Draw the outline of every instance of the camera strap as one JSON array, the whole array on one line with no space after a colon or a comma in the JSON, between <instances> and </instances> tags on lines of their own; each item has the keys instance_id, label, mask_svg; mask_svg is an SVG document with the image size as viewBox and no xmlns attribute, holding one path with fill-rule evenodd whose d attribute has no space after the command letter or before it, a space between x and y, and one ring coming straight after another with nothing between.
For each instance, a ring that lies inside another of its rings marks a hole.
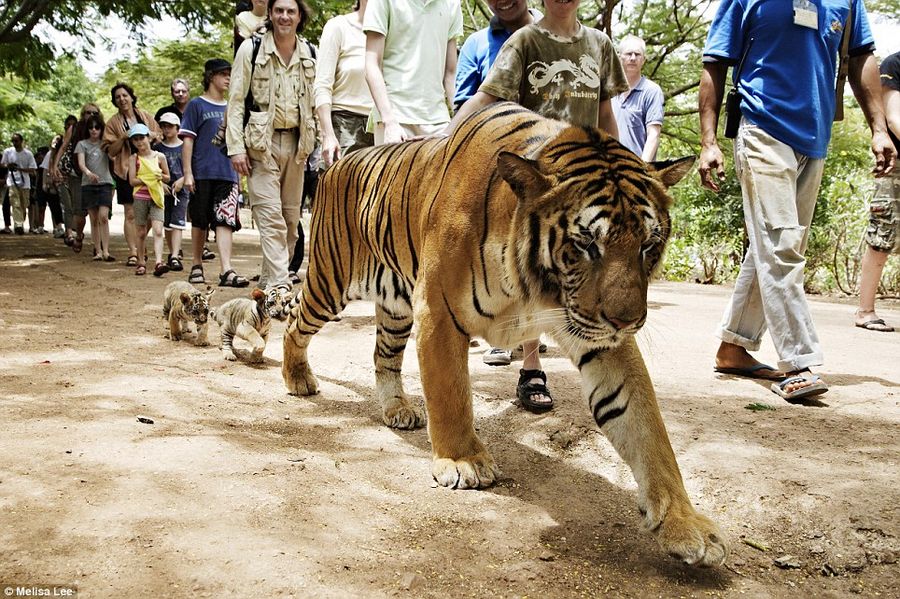
<instances>
[{"instance_id":1,"label":"camera strap","mask_svg":"<svg viewBox=\"0 0 900 599\"><path fill-rule=\"evenodd\" d=\"M836 83L835 96L835 110L834 121L842 121L844 117L843 102L844 89L848 74L849 66L849 48L850 28L852 27L853 5L853 0L850 0L847 21L843 29L840 50L839 61L840 59Z\"/></svg>"}]
</instances>

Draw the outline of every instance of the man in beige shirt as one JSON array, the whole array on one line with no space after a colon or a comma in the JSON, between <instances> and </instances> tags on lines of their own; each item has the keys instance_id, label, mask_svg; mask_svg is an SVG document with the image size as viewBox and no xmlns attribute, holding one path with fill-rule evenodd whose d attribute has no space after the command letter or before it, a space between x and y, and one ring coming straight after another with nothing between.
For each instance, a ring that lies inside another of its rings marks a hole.
<instances>
[{"instance_id":1,"label":"man in beige shirt","mask_svg":"<svg viewBox=\"0 0 900 599\"><path fill-rule=\"evenodd\" d=\"M259 229L262 263L259 286L269 293L288 296L291 289L288 266L296 239L300 215L305 161L317 141L312 89L315 73L315 63L310 46L297 35L309 19L310 12L302 0L275 0L269 3L270 28L261 40L255 62L252 67L253 39L245 41L237 52L232 70L231 93L228 104L226 138L228 153L236 172L247 177L253 217ZM253 104L245 124L245 102L248 92L252 92Z\"/></svg>"}]
</instances>

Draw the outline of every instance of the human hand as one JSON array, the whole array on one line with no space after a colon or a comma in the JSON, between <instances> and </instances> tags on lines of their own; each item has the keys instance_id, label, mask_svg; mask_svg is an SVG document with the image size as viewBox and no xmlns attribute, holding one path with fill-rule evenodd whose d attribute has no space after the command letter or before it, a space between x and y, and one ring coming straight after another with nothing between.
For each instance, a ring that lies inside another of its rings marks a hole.
<instances>
[{"instance_id":1,"label":"human hand","mask_svg":"<svg viewBox=\"0 0 900 599\"><path fill-rule=\"evenodd\" d=\"M724 165L724 157L717 143L713 142L712 144L704 146L701 151L699 165L698 169L703 186L717 192L719 191L719 183L725 178Z\"/></svg>"},{"instance_id":2,"label":"human hand","mask_svg":"<svg viewBox=\"0 0 900 599\"><path fill-rule=\"evenodd\" d=\"M192 174L185 174L183 178L183 187L187 189L189 192L193 193L195 189L195 183Z\"/></svg>"},{"instance_id":3,"label":"human hand","mask_svg":"<svg viewBox=\"0 0 900 599\"><path fill-rule=\"evenodd\" d=\"M872 137L871 148L875 158L875 165L872 172L876 179L892 173L896 158L894 145L888 135L883 132L875 132Z\"/></svg>"},{"instance_id":4,"label":"human hand","mask_svg":"<svg viewBox=\"0 0 900 599\"><path fill-rule=\"evenodd\" d=\"M251 169L249 159L246 153L242 153L240 154L236 154L230 157L234 169L240 176L249 176ZM190 191L194 190L190 187L188 187L186 181L185 185ZM190 182L193 186L193 181ZM187 174L185 178L187 181Z\"/></svg>"},{"instance_id":5,"label":"human hand","mask_svg":"<svg viewBox=\"0 0 900 599\"><path fill-rule=\"evenodd\" d=\"M92 172L86 172L87 175L92 184L98 184L100 179L98 175Z\"/></svg>"},{"instance_id":6,"label":"human hand","mask_svg":"<svg viewBox=\"0 0 900 599\"><path fill-rule=\"evenodd\" d=\"M178 194L182 190L184 183L184 178L182 177L175 181L172 188L174 194Z\"/></svg>"},{"instance_id":7,"label":"human hand","mask_svg":"<svg viewBox=\"0 0 900 599\"><path fill-rule=\"evenodd\" d=\"M398 123L394 122L384 122L384 144L393 143L398 143L406 140L406 136Z\"/></svg>"},{"instance_id":8,"label":"human hand","mask_svg":"<svg viewBox=\"0 0 900 599\"><path fill-rule=\"evenodd\" d=\"M333 163L341 158L340 149L337 138L333 135L329 135L324 138L321 150L321 155L326 168L330 167Z\"/></svg>"}]
</instances>

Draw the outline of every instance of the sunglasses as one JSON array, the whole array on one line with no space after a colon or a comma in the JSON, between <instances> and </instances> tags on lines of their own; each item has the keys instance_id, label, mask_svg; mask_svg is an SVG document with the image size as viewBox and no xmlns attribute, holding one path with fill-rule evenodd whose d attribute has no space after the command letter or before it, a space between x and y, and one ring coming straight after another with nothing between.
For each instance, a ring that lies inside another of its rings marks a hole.
<instances>
[{"instance_id":1,"label":"sunglasses","mask_svg":"<svg viewBox=\"0 0 900 599\"><path fill-rule=\"evenodd\" d=\"M102 128L101 126L97 125L92 125L87 129L92 130L101 130Z\"/></svg>"},{"instance_id":2,"label":"sunglasses","mask_svg":"<svg viewBox=\"0 0 900 599\"><path fill-rule=\"evenodd\" d=\"M84 114L84 116L95 116L99 115L99 111L86 111L82 114Z\"/></svg>"}]
</instances>

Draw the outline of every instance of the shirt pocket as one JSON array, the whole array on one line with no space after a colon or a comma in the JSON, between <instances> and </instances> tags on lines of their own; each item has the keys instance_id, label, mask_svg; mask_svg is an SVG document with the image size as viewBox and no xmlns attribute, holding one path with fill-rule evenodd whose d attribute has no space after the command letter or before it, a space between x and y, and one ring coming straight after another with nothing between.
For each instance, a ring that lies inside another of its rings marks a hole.
<instances>
[{"instance_id":1,"label":"shirt pocket","mask_svg":"<svg viewBox=\"0 0 900 599\"><path fill-rule=\"evenodd\" d=\"M271 137L269 129L269 114L266 112L250 112L248 121L244 131L245 143L245 147L249 150L260 152L264 152L268 149L269 141Z\"/></svg>"},{"instance_id":2,"label":"shirt pocket","mask_svg":"<svg viewBox=\"0 0 900 599\"><path fill-rule=\"evenodd\" d=\"M253 76L250 87L255 103L260 105L260 102L267 105L269 101L272 82L270 77L266 74L258 73Z\"/></svg>"}]
</instances>

